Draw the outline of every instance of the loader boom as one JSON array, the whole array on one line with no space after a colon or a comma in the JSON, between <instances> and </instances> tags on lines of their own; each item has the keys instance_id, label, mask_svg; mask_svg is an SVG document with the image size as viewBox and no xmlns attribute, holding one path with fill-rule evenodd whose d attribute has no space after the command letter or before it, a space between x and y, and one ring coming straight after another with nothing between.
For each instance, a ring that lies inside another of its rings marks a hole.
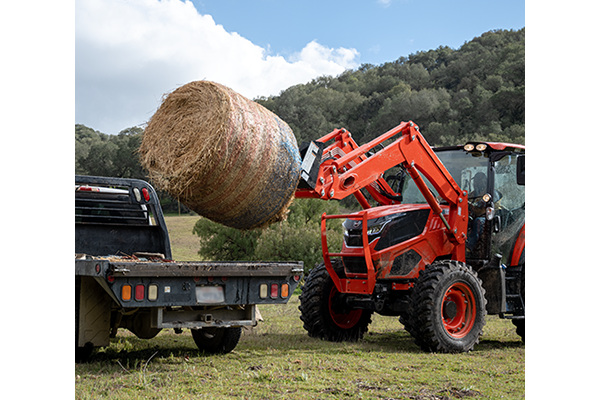
<instances>
[{"instance_id":1,"label":"loader boom","mask_svg":"<svg viewBox=\"0 0 600 400\"><path fill-rule=\"evenodd\" d=\"M326 200L335 199L340 200L351 195L355 196L363 208L371 208L361 189L366 189L374 200L381 205L397 204L400 194L393 191L383 176L384 172L400 164L414 181L434 213L440 217L447 231L447 235L454 247L452 258L458 261L465 261L465 244L468 221L468 210L467 193L461 189L420 132L417 125L411 121L403 122L375 139L361 146L357 145L347 130L337 129L312 143L305 154L301 175L309 187L296 189L296 198L320 198ZM435 196L425 184L424 175L440 196L450 206L447 218ZM377 152L371 153L374 148L390 140L394 141ZM325 145L333 140L333 144Z\"/></svg>"}]
</instances>

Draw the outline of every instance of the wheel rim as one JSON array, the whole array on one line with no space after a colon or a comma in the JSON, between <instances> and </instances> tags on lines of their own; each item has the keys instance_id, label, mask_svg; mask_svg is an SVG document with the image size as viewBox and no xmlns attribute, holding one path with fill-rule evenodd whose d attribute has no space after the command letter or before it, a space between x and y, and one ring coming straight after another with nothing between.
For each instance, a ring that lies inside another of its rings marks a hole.
<instances>
[{"instance_id":1,"label":"wheel rim","mask_svg":"<svg viewBox=\"0 0 600 400\"><path fill-rule=\"evenodd\" d=\"M328 303L329 313L333 322L339 327L343 329L349 329L355 326L359 321L362 315L363 310L361 309L352 310L347 313L343 313L336 310L336 295L339 293L334 285L330 291Z\"/></svg>"},{"instance_id":2,"label":"wheel rim","mask_svg":"<svg viewBox=\"0 0 600 400\"><path fill-rule=\"evenodd\" d=\"M476 315L475 298L471 289L466 283L458 282L450 286L444 294L441 310L441 314L444 328L450 336L457 339L462 338L468 334L472 328L475 322Z\"/></svg>"}]
</instances>

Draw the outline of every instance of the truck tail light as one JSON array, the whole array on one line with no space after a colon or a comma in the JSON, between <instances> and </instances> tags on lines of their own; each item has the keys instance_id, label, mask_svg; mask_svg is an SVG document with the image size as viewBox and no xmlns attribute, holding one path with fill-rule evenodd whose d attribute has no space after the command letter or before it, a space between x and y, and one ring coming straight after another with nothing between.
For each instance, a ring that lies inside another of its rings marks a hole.
<instances>
[{"instance_id":1,"label":"truck tail light","mask_svg":"<svg viewBox=\"0 0 600 400\"><path fill-rule=\"evenodd\" d=\"M138 301L143 301L145 297L145 286L142 284L137 284L135 288L135 300Z\"/></svg>"},{"instance_id":2,"label":"truck tail light","mask_svg":"<svg viewBox=\"0 0 600 400\"><path fill-rule=\"evenodd\" d=\"M127 301L131 300L132 290L131 286L129 285L123 285L121 291L121 296L122 300Z\"/></svg>"},{"instance_id":3,"label":"truck tail light","mask_svg":"<svg viewBox=\"0 0 600 400\"><path fill-rule=\"evenodd\" d=\"M156 301L158 296L158 285L154 284L150 284L148 288L148 300L151 301Z\"/></svg>"},{"instance_id":4,"label":"truck tail light","mask_svg":"<svg viewBox=\"0 0 600 400\"><path fill-rule=\"evenodd\" d=\"M271 284L270 295L273 298L278 298L279 288L277 284Z\"/></svg>"},{"instance_id":5,"label":"truck tail light","mask_svg":"<svg viewBox=\"0 0 600 400\"><path fill-rule=\"evenodd\" d=\"M264 299L265 298L268 296L268 285L266 284L261 284L259 287L259 297Z\"/></svg>"},{"instance_id":6,"label":"truck tail light","mask_svg":"<svg viewBox=\"0 0 600 400\"><path fill-rule=\"evenodd\" d=\"M147 188L142 188L142 194L147 203L149 200L150 202L150 196L149 192Z\"/></svg>"},{"instance_id":7,"label":"truck tail light","mask_svg":"<svg viewBox=\"0 0 600 400\"><path fill-rule=\"evenodd\" d=\"M133 187L133 192L137 202L141 202L141 196L142 196L140 191L139 188L135 187L134 189Z\"/></svg>"},{"instance_id":8,"label":"truck tail light","mask_svg":"<svg viewBox=\"0 0 600 400\"><path fill-rule=\"evenodd\" d=\"M281 289L281 297L283 298L287 298L289 295L289 285L287 284L282 284Z\"/></svg>"}]
</instances>

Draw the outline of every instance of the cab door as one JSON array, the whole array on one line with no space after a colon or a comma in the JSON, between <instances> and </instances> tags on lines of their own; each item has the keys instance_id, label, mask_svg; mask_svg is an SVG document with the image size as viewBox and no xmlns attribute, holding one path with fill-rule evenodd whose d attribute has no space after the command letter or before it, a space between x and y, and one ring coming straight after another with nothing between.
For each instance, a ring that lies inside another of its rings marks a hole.
<instances>
[{"instance_id":1,"label":"cab door","mask_svg":"<svg viewBox=\"0 0 600 400\"><path fill-rule=\"evenodd\" d=\"M493 183L494 191L499 194L500 200L494 204L494 216L492 220L492 235L491 248L492 254L502 254L502 263L506 265L510 265L510 259L515 243L518 239L525 222L525 185L524 185L522 161L524 155L513 153L503 153L491 160L491 164L494 178Z\"/></svg>"}]
</instances>

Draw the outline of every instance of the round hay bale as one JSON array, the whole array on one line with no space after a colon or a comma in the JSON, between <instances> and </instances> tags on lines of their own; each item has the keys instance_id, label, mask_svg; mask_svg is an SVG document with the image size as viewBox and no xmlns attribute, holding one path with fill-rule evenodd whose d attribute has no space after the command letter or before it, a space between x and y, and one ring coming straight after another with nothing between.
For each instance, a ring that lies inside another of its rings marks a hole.
<instances>
[{"instance_id":1,"label":"round hay bale","mask_svg":"<svg viewBox=\"0 0 600 400\"><path fill-rule=\"evenodd\" d=\"M221 224L240 229L254 229L285 219L300 177L300 157L296 140L290 127L272 112L223 85L207 81L195 81L178 88L164 98L162 104L150 120L143 136L140 152L141 165L148 170L150 178L157 187L166 191L199 214Z\"/></svg>"}]
</instances>

